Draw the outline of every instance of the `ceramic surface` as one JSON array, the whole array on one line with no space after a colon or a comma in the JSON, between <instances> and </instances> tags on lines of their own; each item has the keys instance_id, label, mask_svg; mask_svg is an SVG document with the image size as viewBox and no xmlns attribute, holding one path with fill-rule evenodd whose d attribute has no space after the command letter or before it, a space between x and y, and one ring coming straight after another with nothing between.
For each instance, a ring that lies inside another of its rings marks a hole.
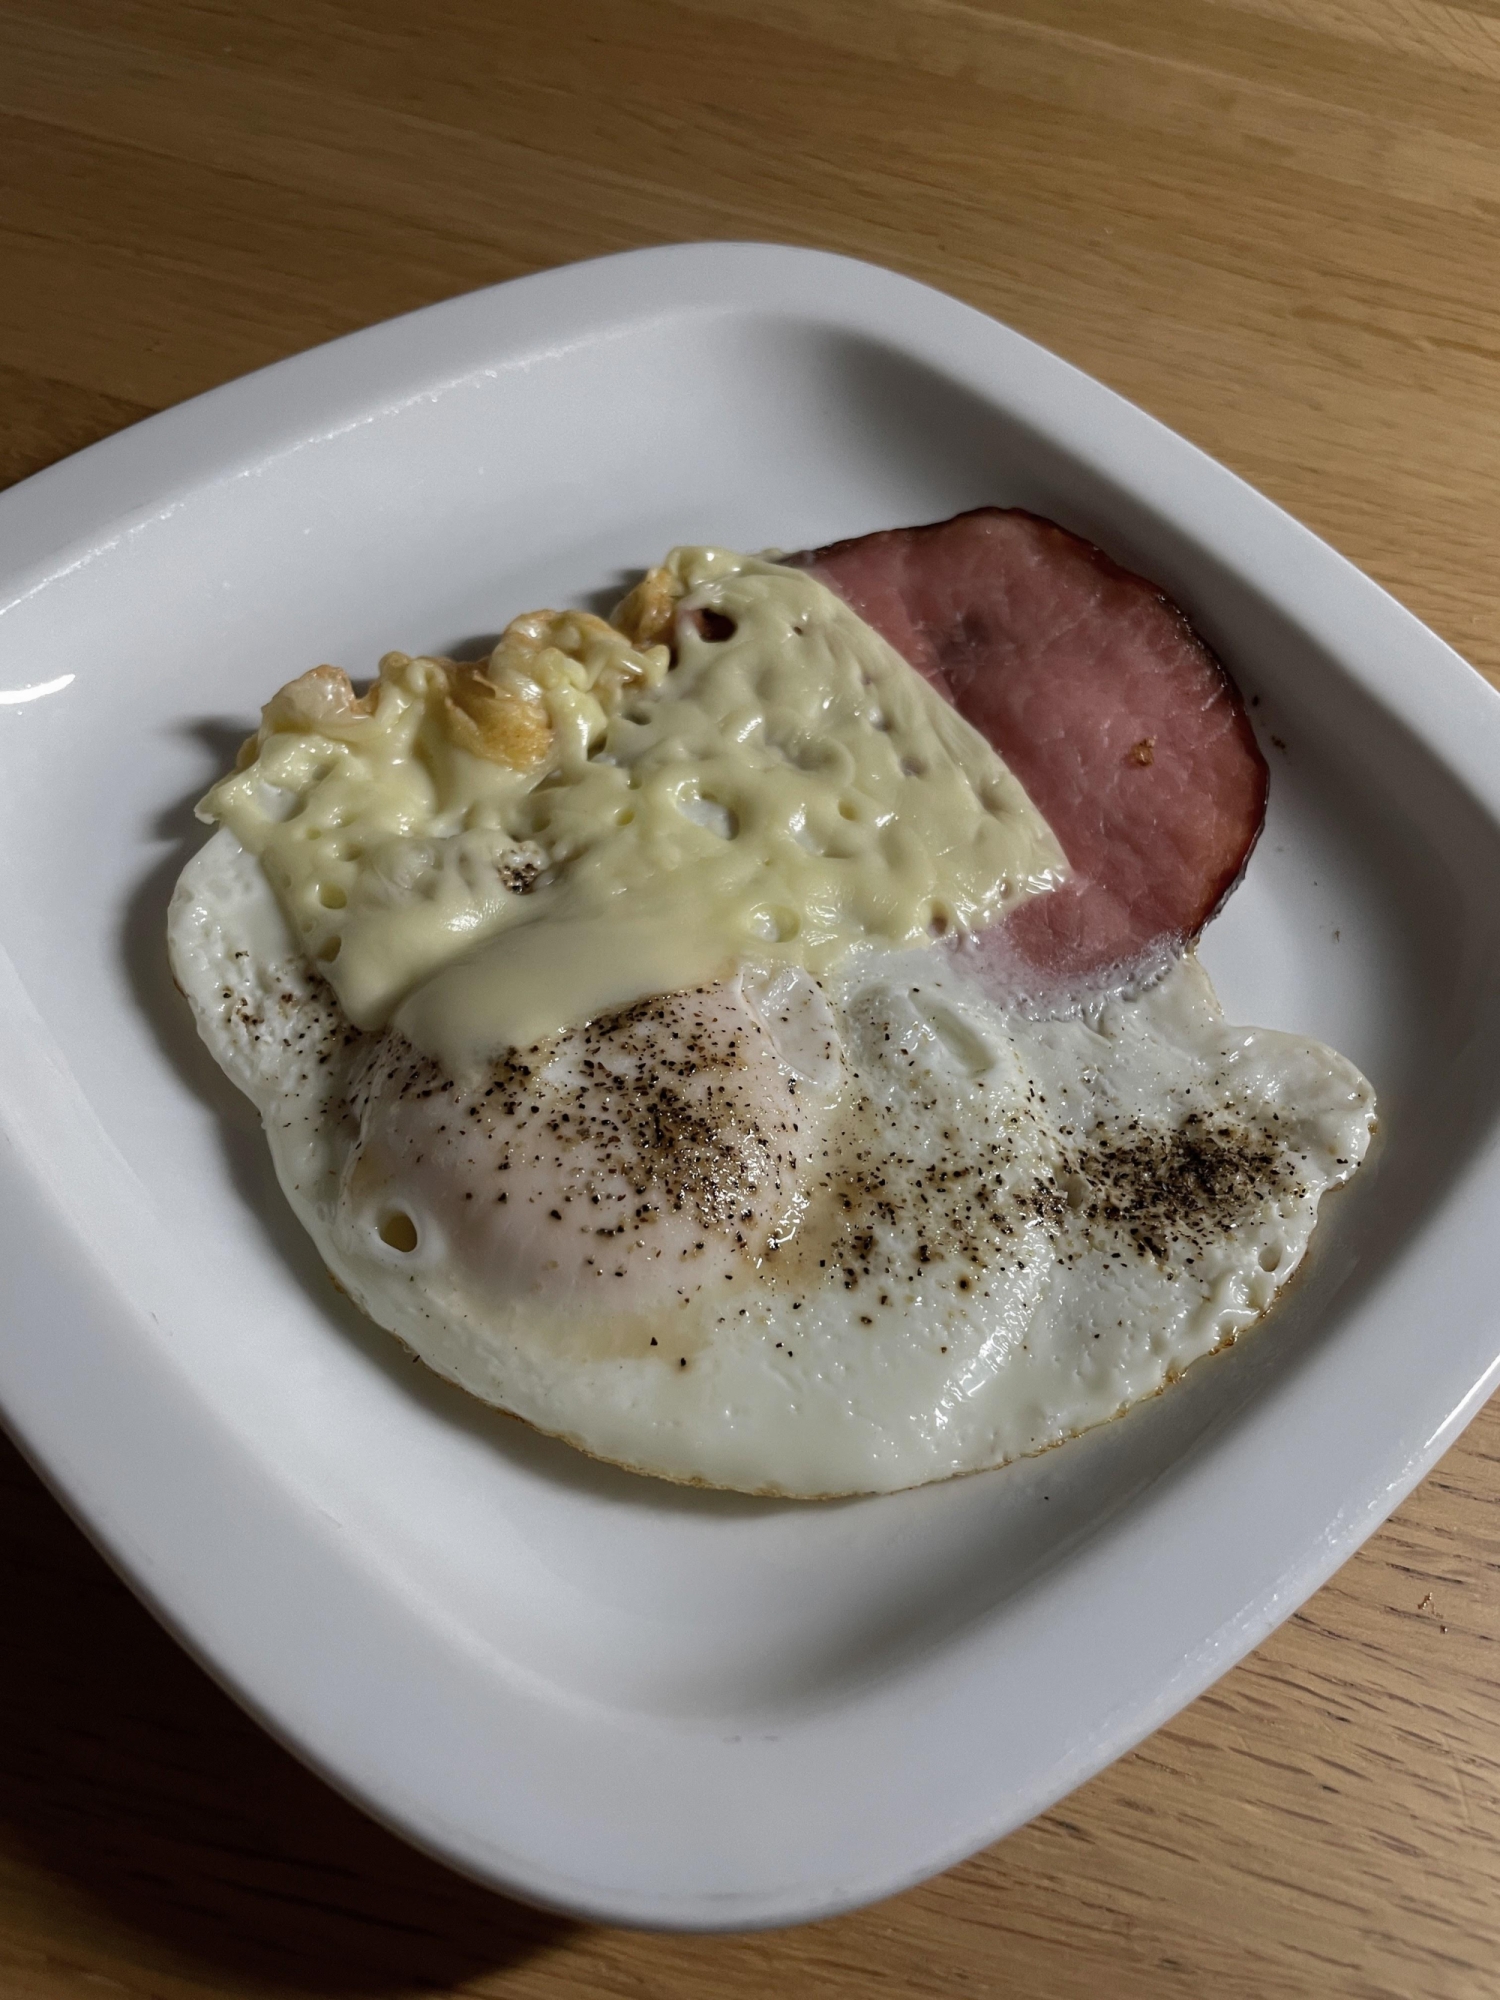
<instances>
[{"instance_id":1,"label":"ceramic surface","mask_svg":"<svg viewBox=\"0 0 1500 2000\"><path fill-rule=\"evenodd\" d=\"M16 1436L101 1547L191 1649L278 1736L375 1815L481 1880L588 1917L704 1929L792 1922L869 1901L940 1869L1035 1814L1188 1702L1317 1588L1448 1445L1495 1379L1500 1330L1490 1277L1500 1101L1500 700L1433 635L1323 544L1181 439L1013 332L904 278L815 252L691 244L543 274L370 330L217 391L95 448L0 497L0 1301L0 1405ZM1370 1169L1327 1209L1310 1268L1270 1324L1145 1410L1035 1462L899 1497L808 1507L684 1491L602 1468L450 1392L343 1304L281 1202L253 1116L203 1054L166 972L161 930L171 881L199 838L190 809L280 681L322 659L367 675L384 649L463 651L536 602L605 603L674 540L793 548L989 501L1052 514L1171 589L1251 693L1274 773L1271 818L1249 875L1203 947L1231 1016L1321 1035L1359 1062L1380 1092L1384 1128Z\"/></svg>"}]
</instances>

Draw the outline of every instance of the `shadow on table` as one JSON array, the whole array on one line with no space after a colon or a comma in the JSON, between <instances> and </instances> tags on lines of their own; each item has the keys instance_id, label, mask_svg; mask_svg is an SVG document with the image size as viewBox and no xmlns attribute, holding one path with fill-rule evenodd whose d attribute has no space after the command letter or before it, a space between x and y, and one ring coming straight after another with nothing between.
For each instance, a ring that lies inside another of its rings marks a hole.
<instances>
[{"instance_id":1,"label":"shadow on table","mask_svg":"<svg viewBox=\"0 0 1500 2000\"><path fill-rule=\"evenodd\" d=\"M0 1583L5 1605L0 1684L0 1845L69 1884L140 1940L142 1969L192 1971L335 1997L441 1989L521 1962L561 1942L575 1926L471 1885L384 1832L298 1764L239 1710L153 1621L64 1515L8 1441L0 1434Z\"/></svg>"}]
</instances>

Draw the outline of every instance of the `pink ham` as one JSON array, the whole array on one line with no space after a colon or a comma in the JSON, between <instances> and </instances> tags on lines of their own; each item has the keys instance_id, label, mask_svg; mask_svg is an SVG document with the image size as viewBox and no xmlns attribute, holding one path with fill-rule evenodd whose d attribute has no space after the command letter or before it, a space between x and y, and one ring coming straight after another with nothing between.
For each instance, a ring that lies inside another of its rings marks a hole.
<instances>
[{"instance_id":1,"label":"pink ham","mask_svg":"<svg viewBox=\"0 0 1500 2000\"><path fill-rule=\"evenodd\" d=\"M1158 588L1056 524L1023 511L983 508L935 525L879 532L786 559L809 568L906 657L997 748L1055 831L1074 872L1063 887L1024 904L970 945L994 985L1040 996L1116 984L1151 968L1202 930L1241 876L1264 820L1268 774L1238 690L1179 610Z\"/></svg>"}]
</instances>

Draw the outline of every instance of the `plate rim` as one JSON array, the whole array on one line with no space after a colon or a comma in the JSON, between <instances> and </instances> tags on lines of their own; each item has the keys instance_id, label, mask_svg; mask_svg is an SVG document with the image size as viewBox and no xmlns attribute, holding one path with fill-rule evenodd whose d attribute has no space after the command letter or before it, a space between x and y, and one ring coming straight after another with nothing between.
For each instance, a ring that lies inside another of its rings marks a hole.
<instances>
[{"instance_id":1,"label":"plate rim","mask_svg":"<svg viewBox=\"0 0 1500 2000\"><path fill-rule=\"evenodd\" d=\"M1352 1502L1329 1473L1301 1503L1317 1524L1264 1537L1257 1588L1208 1622L1150 1693L1100 1710L1046 1777L983 1808L929 1803L921 1839L892 1840L824 1880L763 1878L739 1895L712 1895L561 1873L466 1823L463 1787L451 1777L441 1797L381 1757L378 1722L396 1693L392 1662L424 1659L420 1614L263 1476L247 1449L207 1435L200 1410L172 1374L167 1337L102 1260L44 1137L49 1116L84 1117L82 1094L7 958L0 957L0 1042L10 1074L0 1085L0 1415L54 1493L155 1615L268 1731L371 1815L472 1878L576 1918L697 1931L775 1926L836 1914L910 1887L1021 1825L1175 1714L1303 1602L1407 1494L1500 1380L1500 1332L1474 1332L1414 1394L1393 1438L1387 1409L1365 1416L1386 1436ZM1079 457L1174 529L1208 545L1239 581L1282 607L1497 820L1500 813L1500 698L1448 647L1370 579L1225 468L1111 391L983 313L905 276L831 253L770 244L694 243L630 251L509 281L346 335L149 418L0 494L0 531L15 553L0 577L0 616L38 589L64 587L100 553L210 484L247 475L312 441L521 359L541 343L588 342L649 318L775 313L872 337L973 383L1004 379L1004 407ZM1156 1556L1203 1566L1202 1540L1186 1534L1185 1516L1237 1473L1259 1494L1250 1441L1278 1411L1303 1436L1327 1387L1314 1359L1263 1397L1256 1420L1160 1482L1183 1536ZM342 1735L327 1725L328 1690L304 1688L218 1599L211 1556L232 1545L268 1630L341 1646L336 1614L360 1626L337 1691L361 1711ZM1491 1143L1436 1208L1425 1236L1461 1245L1500 1189L1500 1148ZM957 1640L920 1686L931 1703L984 1680L983 1633ZM191 1443L197 1520L174 1523L148 1447L181 1449ZM1108 1524L1073 1562L1075 1585L1117 1595L1106 1565L1125 1523ZM1446 1293L1426 1294L1422 1317L1459 1310L1463 1289L1451 1257ZM267 1555L293 1553L306 1576L293 1603ZM385 1674L356 1672L376 1633L391 1651ZM116 1190L129 1168L116 1156L99 1162L100 1184ZM1396 1298L1424 1296L1407 1268L1390 1280ZM60 1340L27 1339L26 1328L63 1319ZM542 1696L515 1691L517 1717Z\"/></svg>"}]
</instances>

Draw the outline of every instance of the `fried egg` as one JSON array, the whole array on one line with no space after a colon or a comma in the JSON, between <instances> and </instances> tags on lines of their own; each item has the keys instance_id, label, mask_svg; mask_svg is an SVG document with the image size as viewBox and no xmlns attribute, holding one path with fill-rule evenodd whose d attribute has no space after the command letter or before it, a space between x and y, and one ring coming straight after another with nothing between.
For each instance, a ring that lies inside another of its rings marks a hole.
<instances>
[{"instance_id":1,"label":"fried egg","mask_svg":"<svg viewBox=\"0 0 1500 2000\"><path fill-rule=\"evenodd\" d=\"M1190 955L1147 992L1046 1021L1005 1012L935 949L880 953L832 977L746 964L730 981L633 1004L459 1081L394 1030L359 1032L303 957L254 858L220 830L186 869L170 915L174 963L212 1053L259 1107L285 1194L341 1285L366 1313L459 1386L600 1457L647 1473L754 1492L810 1496L900 1489L1029 1454L1115 1416L1257 1321L1305 1254L1322 1193L1350 1176L1368 1144L1372 1094L1354 1067L1314 1042L1225 1024L1206 976Z\"/></svg>"}]
</instances>

